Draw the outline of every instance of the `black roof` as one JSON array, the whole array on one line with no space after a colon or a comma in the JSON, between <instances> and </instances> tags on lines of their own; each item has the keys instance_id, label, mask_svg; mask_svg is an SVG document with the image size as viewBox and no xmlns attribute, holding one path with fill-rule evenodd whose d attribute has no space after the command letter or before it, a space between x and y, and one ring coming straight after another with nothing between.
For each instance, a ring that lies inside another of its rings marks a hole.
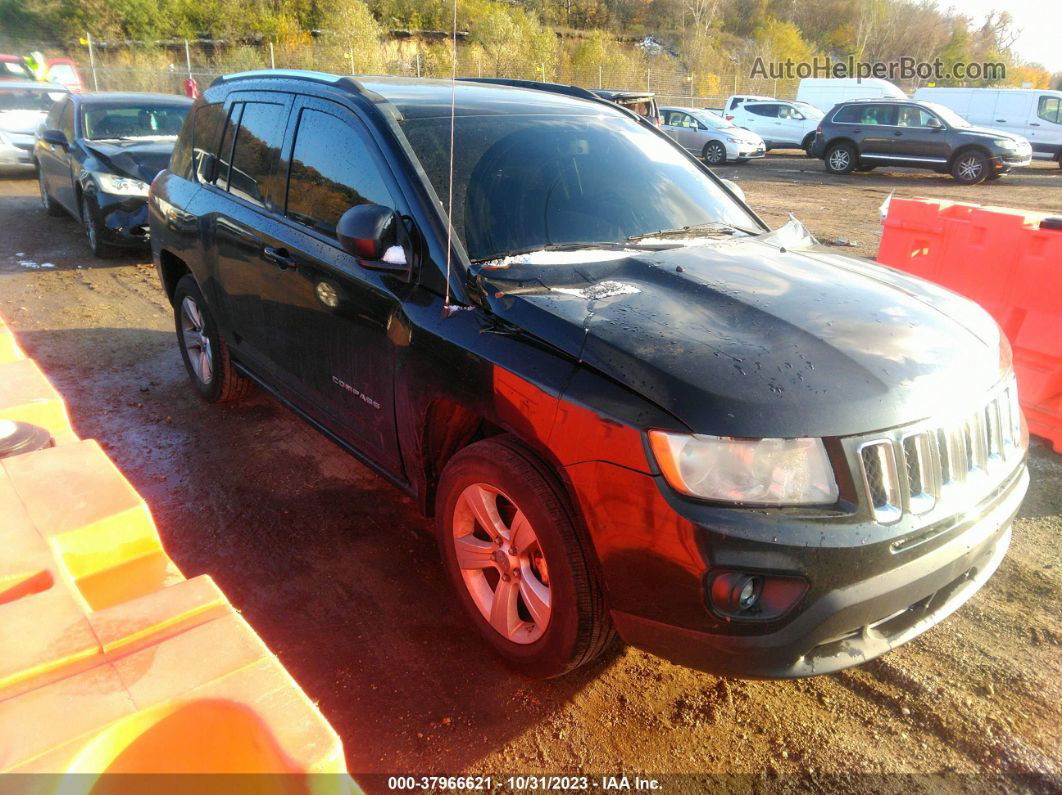
<instances>
[{"instance_id":1,"label":"black roof","mask_svg":"<svg viewBox=\"0 0 1062 795\"><path fill-rule=\"evenodd\" d=\"M556 84L539 84L529 81L462 78L453 83L448 79L371 76L344 77L320 72L297 70L258 70L219 77L210 87L241 81L299 80L330 86L336 90L368 96L372 101L389 103L405 119L449 117L453 98L455 116L472 116L527 114L566 115L600 115L625 112L595 98L583 89L560 86L564 91L552 89Z\"/></svg>"}]
</instances>

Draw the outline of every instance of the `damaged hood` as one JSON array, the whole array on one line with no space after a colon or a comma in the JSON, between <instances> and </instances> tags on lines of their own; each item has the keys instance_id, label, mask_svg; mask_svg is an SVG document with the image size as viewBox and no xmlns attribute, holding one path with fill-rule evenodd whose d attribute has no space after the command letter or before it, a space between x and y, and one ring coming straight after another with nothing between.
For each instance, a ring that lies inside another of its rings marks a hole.
<instances>
[{"instance_id":1,"label":"damaged hood","mask_svg":"<svg viewBox=\"0 0 1062 795\"><path fill-rule=\"evenodd\" d=\"M85 146L99 159L117 174L150 183L159 172L168 166L176 139L172 137L157 139L146 139L123 141L85 141Z\"/></svg>"},{"instance_id":2,"label":"damaged hood","mask_svg":"<svg viewBox=\"0 0 1062 795\"><path fill-rule=\"evenodd\" d=\"M840 436L863 433L974 407L1009 365L1010 349L992 318L972 302L941 288L868 261L837 255L786 232L789 227L769 235L697 242L666 250L582 251L527 262L519 258L483 266L477 277L497 315L656 403L695 432L756 437Z\"/></svg>"}]
</instances>

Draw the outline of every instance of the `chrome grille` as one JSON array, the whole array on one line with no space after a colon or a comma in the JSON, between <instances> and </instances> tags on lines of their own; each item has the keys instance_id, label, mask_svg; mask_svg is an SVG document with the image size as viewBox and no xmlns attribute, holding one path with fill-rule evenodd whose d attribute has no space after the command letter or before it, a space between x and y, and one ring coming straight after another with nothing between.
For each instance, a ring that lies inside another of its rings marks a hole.
<instances>
[{"instance_id":1,"label":"chrome grille","mask_svg":"<svg viewBox=\"0 0 1062 795\"><path fill-rule=\"evenodd\" d=\"M939 505L947 506L962 491L987 491L1013 470L1025 452L1020 413L1015 383L1012 378L987 404L951 425L922 423L858 444L858 464L866 498L876 519L884 524L897 521L906 511L917 515L927 513Z\"/></svg>"}]
</instances>

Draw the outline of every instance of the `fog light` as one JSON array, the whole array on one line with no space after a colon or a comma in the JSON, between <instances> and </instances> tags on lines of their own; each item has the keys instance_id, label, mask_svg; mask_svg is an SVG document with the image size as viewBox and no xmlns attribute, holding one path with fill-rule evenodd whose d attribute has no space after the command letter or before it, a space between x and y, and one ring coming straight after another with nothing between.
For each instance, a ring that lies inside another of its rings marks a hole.
<instances>
[{"instance_id":1,"label":"fog light","mask_svg":"<svg viewBox=\"0 0 1062 795\"><path fill-rule=\"evenodd\" d=\"M759 600L762 587L762 578L758 576L743 574L735 572L728 572L720 575L713 580L711 593L714 604L724 613L733 614L747 612L753 610Z\"/></svg>"},{"instance_id":2,"label":"fog light","mask_svg":"<svg viewBox=\"0 0 1062 795\"><path fill-rule=\"evenodd\" d=\"M808 583L801 578L792 576L755 574L737 571L717 570L707 574L706 583L707 606L715 613L729 620L765 621L779 618L797 605L808 589Z\"/></svg>"}]
</instances>

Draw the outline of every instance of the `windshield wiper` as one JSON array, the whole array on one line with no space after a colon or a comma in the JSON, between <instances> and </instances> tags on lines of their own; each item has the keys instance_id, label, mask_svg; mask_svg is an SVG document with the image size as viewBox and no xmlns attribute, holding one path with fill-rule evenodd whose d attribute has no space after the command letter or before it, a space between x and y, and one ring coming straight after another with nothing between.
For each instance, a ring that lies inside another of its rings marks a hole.
<instances>
[{"instance_id":1,"label":"windshield wiper","mask_svg":"<svg viewBox=\"0 0 1062 795\"><path fill-rule=\"evenodd\" d=\"M709 222L709 223L690 225L631 236L627 238L627 242L637 242L649 238L681 237L701 230L716 230L731 235L738 233L753 235L757 233L723 222Z\"/></svg>"},{"instance_id":2,"label":"windshield wiper","mask_svg":"<svg viewBox=\"0 0 1062 795\"><path fill-rule=\"evenodd\" d=\"M593 249L622 250L628 247L625 243L613 241L596 241L592 242L549 243L498 253L485 258L473 259L472 264L481 264L493 262L510 257L536 253L542 251L575 251L583 249Z\"/></svg>"}]
</instances>

